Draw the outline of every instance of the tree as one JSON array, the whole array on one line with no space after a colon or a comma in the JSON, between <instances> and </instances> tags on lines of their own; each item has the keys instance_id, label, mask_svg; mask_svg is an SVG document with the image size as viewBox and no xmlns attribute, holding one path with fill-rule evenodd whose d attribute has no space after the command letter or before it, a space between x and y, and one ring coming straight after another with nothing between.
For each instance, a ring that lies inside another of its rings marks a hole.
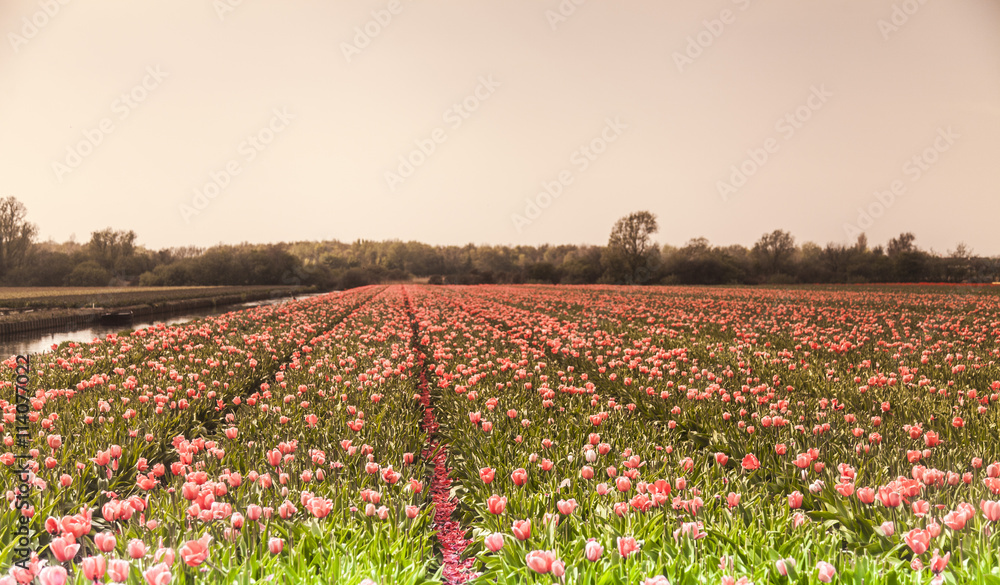
<instances>
[{"instance_id":1,"label":"tree","mask_svg":"<svg viewBox=\"0 0 1000 585\"><path fill-rule=\"evenodd\" d=\"M886 252L889 257L895 257L902 254L916 251L915 250L914 242L916 237L910 232L906 232L897 237L890 240L887 246Z\"/></svg>"},{"instance_id":2,"label":"tree","mask_svg":"<svg viewBox=\"0 0 1000 585\"><path fill-rule=\"evenodd\" d=\"M92 232L89 244L90 253L96 262L104 269L116 276L123 270L123 261L131 257L135 251L135 242L137 237L134 231L116 231L109 227L103 230Z\"/></svg>"},{"instance_id":3,"label":"tree","mask_svg":"<svg viewBox=\"0 0 1000 585\"><path fill-rule=\"evenodd\" d=\"M789 233L782 230L775 230L769 234L763 235L755 245L752 251L754 257L763 272L768 275L788 274L789 263L796 250L793 236Z\"/></svg>"},{"instance_id":4,"label":"tree","mask_svg":"<svg viewBox=\"0 0 1000 585\"><path fill-rule=\"evenodd\" d=\"M608 269L613 274L621 273L627 283L640 284L649 280L655 263L654 255L658 258L658 249L651 239L651 235L658 231L656 216L648 211L638 211L621 218L613 225L608 244Z\"/></svg>"},{"instance_id":5,"label":"tree","mask_svg":"<svg viewBox=\"0 0 1000 585\"><path fill-rule=\"evenodd\" d=\"M26 221L26 207L12 195L0 201L0 277L4 276L10 270L21 266L37 233L37 226Z\"/></svg>"}]
</instances>

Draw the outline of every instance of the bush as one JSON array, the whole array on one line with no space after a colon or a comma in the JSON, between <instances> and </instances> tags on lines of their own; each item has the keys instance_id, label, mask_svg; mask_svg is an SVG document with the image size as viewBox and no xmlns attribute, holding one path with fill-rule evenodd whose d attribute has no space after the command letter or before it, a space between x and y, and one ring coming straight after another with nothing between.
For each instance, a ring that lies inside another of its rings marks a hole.
<instances>
[{"instance_id":1,"label":"bush","mask_svg":"<svg viewBox=\"0 0 1000 585\"><path fill-rule=\"evenodd\" d=\"M112 278L112 274L107 270L94 261L87 261L76 266L73 270L66 278L66 284L70 286L107 286Z\"/></svg>"}]
</instances>

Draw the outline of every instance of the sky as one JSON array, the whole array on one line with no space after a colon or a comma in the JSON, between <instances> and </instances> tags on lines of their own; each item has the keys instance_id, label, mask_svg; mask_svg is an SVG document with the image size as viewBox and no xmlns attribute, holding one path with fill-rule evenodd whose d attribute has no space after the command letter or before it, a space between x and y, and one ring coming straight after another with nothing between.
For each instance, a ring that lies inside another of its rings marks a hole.
<instances>
[{"instance_id":1,"label":"sky","mask_svg":"<svg viewBox=\"0 0 1000 585\"><path fill-rule=\"evenodd\" d=\"M874 245L910 230L920 248L945 253L962 241L978 254L1000 256L1000 0L608 0L393 0L361 1L171 0L149 1L4 0L0 5L0 193L23 202L42 239L87 241L92 230L132 229L147 248L313 240L416 240L434 244L604 244L617 217L645 209L659 217L658 243L677 246L701 236L718 245L752 245L764 232L786 229L800 242L852 243L862 231Z\"/></svg>"}]
</instances>

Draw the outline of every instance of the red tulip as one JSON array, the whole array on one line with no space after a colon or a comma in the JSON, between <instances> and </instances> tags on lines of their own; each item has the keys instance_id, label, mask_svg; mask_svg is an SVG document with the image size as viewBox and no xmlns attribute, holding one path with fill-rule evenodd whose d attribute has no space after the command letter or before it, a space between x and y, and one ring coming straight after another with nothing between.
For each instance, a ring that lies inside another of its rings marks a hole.
<instances>
[{"instance_id":1,"label":"red tulip","mask_svg":"<svg viewBox=\"0 0 1000 585\"><path fill-rule=\"evenodd\" d=\"M526 469L520 468L514 471L511 476L512 480L516 486L523 486L527 481L527 474Z\"/></svg>"},{"instance_id":2,"label":"red tulip","mask_svg":"<svg viewBox=\"0 0 1000 585\"><path fill-rule=\"evenodd\" d=\"M488 484L492 482L496 472L488 467L484 467L479 470L479 479L483 480L483 483Z\"/></svg>"},{"instance_id":3,"label":"red tulip","mask_svg":"<svg viewBox=\"0 0 1000 585\"><path fill-rule=\"evenodd\" d=\"M741 464L744 469L750 471L758 469L760 467L760 463L756 456L749 452L743 459Z\"/></svg>"}]
</instances>

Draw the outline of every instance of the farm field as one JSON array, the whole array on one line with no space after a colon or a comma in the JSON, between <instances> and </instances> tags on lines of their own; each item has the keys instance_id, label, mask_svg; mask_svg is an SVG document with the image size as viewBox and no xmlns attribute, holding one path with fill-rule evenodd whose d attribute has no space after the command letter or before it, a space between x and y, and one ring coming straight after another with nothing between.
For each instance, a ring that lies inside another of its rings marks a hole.
<instances>
[{"instance_id":1,"label":"farm field","mask_svg":"<svg viewBox=\"0 0 1000 585\"><path fill-rule=\"evenodd\" d=\"M298 287L292 286L184 286L182 287L0 287L0 307L7 309L20 309L89 308L92 304L101 307L114 307L182 300L217 297L248 293L255 294L271 292L291 295Z\"/></svg>"},{"instance_id":2,"label":"farm field","mask_svg":"<svg viewBox=\"0 0 1000 585\"><path fill-rule=\"evenodd\" d=\"M777 289L743 288L392 285L367 287L106 338L94 344L69 344L30 359L27 443L19 436L13 356L2 379L4 489L11 504L0 516L1 582L64 583L400 583L897 584L936 583L1000 585L1000 296L991 289L840 287ZM15 567L18 519L30 516L37 558ZM15 507L20 452L30 455L26 512Z\"/></svg>"}]
</instances>

